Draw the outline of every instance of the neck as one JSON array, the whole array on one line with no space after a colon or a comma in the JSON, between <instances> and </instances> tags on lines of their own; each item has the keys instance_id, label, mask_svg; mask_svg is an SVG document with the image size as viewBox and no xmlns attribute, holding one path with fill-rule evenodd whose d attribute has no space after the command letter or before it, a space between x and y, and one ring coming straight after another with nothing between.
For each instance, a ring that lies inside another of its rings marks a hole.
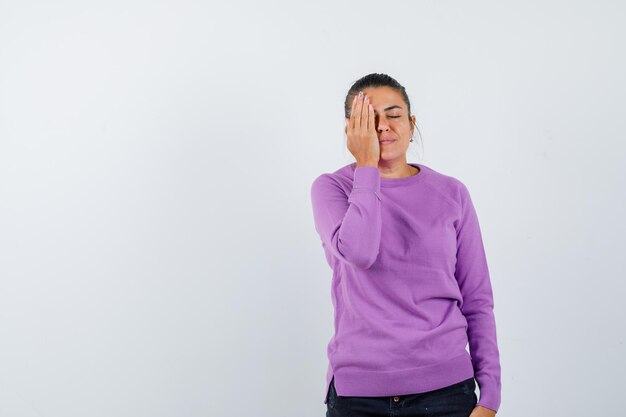
<instances>
[{"instance_id":1,"label":"neck","mask_svg":"<svg viewBox=\"0 0 626 417\"><path fill-rule=\"evenodd\" d=\"M418 170L407 163L405 159L400 161L392 162L379 161L378 167L381 173L381 178L401 178L410 176L414 175Z\"/></svg>"}]
</instances>

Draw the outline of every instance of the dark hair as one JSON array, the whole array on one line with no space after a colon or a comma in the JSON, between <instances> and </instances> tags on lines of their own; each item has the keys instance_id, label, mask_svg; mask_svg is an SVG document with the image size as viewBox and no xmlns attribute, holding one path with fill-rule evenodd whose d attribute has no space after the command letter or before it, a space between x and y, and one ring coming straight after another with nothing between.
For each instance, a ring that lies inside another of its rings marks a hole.
<instances>
[{"instance_id":1,"label":"dark hair","mask_svg":"<svg viewBox=\"0 0 626 417\"><path fill-rule=\"evenodd\" d=\"M403 86L396 80L387 74L379 73L371 73L357 80L350 88L347 94L344 105L344 112L345 118L349 118L352 105L353 97L366 88L389 87L398 92L402 97L407 107L407 116L410 122L411 111L409 99L404 86ZM416 124L415 127L419 133L419 129Z\"/></svg>"}]
</instances>

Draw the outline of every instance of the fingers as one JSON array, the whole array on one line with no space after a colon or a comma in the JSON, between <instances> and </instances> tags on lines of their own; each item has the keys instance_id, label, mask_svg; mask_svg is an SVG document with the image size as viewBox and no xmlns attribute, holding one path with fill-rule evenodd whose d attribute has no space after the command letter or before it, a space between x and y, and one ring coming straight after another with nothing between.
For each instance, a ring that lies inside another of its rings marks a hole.
<instances>
[{"instance_id":1,"label":"fingers","mask_svg":"<svg viewBox=\"0 0 626 417\"><path fill-rule=\"evenodd\" d=\"M363 95L361 91L356 97L355 110L354 108L355 112L353 115L354 119L354 125L353 127L360 130L361 124L362 115L363 99Z\"/></svg>"},{"instance_id":2,"label":"fingers","mask_svg":"<svg viewBox=\"0 0 626 417\"><path fill-rule=\"evenodd\" d=\"M368 103L367 106L369 115L367 120L367 130L371 132L375 132L376 130L376 125L375 121L374 108L371 103Z\"/></svg>"},{"instance_id":3,"label":"fingers","mask_svg":"<svg viewBox=\"0 0 626 417\"><path fill-rule=\"evenodd\" d=\"M355 125L355 116L356 106L358 95L355 95L353 99L350 115L349 123L349 127L350 129L354 129Z\"/></svg>"},{"instance_id":4,"label":"fingers","mask_svg":"<svg viewBox=\"0 0 626 417\"><path fill-rule=\"evenodd\" d=\"M373 107L369 101L369 98L365 95L362 104L362 122L361 126L364 131L372 132L375 131L375 117Z\"/></svg>"},{"instance_id":5,"label":"fingers","mask_svg":"<svg viewBox=\"0 0 626 417\"><path fill-rule=\"evenodd\" d=\"M369 111L369 99L368 97L364 95L363 97L361 109L362 114L361 121L361 127L363 131L366 131L368 127Z\"/></svg>"},{"instance_id":6,"label":"fingers","mask_svg":"<svg viewBox=\"0 0 626 417\"><path fill-rule=\"evenodd\" d=\"M369 124L369 112L370 104L368 99L363 92L359 92L359 94L355 95L352 104L351 112L350 117L350 128L352 129L357 128L362 129L360 128L366 129Z\"/></svg>"}]
</instances>

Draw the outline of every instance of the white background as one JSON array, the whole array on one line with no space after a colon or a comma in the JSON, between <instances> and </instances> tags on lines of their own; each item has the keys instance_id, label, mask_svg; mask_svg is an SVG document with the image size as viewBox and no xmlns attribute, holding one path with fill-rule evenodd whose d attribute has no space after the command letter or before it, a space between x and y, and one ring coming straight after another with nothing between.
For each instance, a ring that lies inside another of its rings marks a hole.
<instances>
[{"instance_id":1,"label":"white background","mask_svg":"<svg viewBox=\"0 0 626 417\"><path fill-rule=\"evenodd\" d=\"M354 1L350 2L28 1L0 1L0 417L323 416L327 344L332 334L331 274L313 224L309 187L316 176L352 162L343 134L343 103L350 84L370 72L387 73L406 86L421 134L411 146L407 157L467 184L479 216L491 274L502 369L502 402L498 415L506 417L616 415L623 411L626 337L624 319L626 171L625 5L618 1Z\"/></svg>"}]
</instances>

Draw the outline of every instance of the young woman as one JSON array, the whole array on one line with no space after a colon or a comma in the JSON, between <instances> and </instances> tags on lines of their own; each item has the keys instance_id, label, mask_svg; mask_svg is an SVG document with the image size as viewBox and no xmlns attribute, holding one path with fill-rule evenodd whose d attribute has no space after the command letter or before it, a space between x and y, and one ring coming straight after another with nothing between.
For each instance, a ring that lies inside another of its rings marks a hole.
<instances>
[{"instance_id":1,"label":"young woman","mask_svg":"<svg viewBox=\"0 0 626 417\"><path fill-rule=\"evenodd\" d=\"M327 406L327 417L358 416L401 416L494 417L499 407L501 384L492 288L477 215L467 188L461 181L418 163L407 163L406 153L416 126L404 87L386 74L370 74L358 80L349 90L345 103L347 146L356 161L330 173L321 174L312 184L311 195L315 228L320 237L326 258L333 272L331 290L334 313L334 334L327 347L329 361L324 402ZM476 378L480 391L480 400L475 396Z\"/></svg>"}]
</instances>

